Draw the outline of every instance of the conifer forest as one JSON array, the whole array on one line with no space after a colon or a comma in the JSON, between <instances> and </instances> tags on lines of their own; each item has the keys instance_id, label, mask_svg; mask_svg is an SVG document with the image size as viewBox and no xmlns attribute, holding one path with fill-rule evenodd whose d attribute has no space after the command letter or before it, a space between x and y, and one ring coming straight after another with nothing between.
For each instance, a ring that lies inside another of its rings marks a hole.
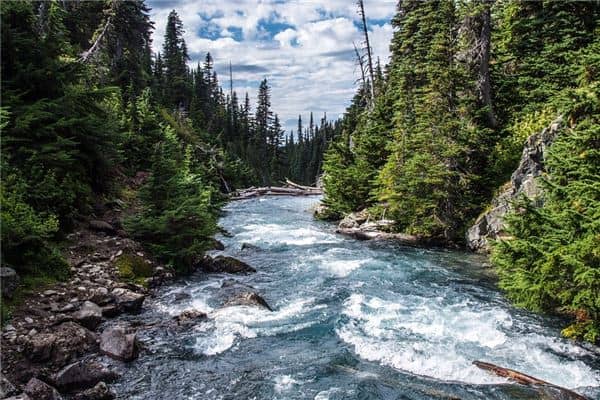
<instances>
[{"instance_id":1,"label":"conifer forest","mask_svg":"<svg viewBox=\"0 0 600 400\"><path fill-rule=\"evenodd\" d=\"M470 399L591 399L600 397L600 71L600 1L539 0L400 0L235 2L131 0L5 0L0 3L1 30L0 173L2 328L0 398L23 399L351 398ZM243 52L269 55L321 46L343 25L357 38L333 46L350 50L316 53L287 71L268 73L269 61L252 68L205 43L238 44L253 37ZM302 66L311 64L316 81L282 97L282 83L300 80ZM330 58L339 57L355 72L344 77L353 96L326 85L341 76ZM207 30L185 25L192 7ZM332 97L344 104L342 113L320 105ZM253 13L270 10L249 32ZM317 41L305 41L309 31L320 29ZM239 85L243 71L259 71ZM318 97L309 86L320 85Z\"/></svg>"}]
</instances>

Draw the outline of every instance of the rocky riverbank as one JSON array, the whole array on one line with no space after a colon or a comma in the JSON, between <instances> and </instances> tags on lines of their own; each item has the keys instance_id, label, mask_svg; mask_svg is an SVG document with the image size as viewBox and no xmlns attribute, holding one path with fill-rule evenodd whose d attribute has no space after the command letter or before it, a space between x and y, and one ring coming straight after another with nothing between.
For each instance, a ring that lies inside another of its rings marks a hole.
<instances>
[{"instance_id":1,"label":"rocky riverbank","mask_svg":"<svg viewBox=\"0 0 600 400\"><path fill-rule=\"evenodd\" d=\"M147 298L152 297L156 289L175 278L174 273L148 255L139 243L131 239L121 230L114 227L110 220L92 220L69 236L65 255L71 270L71 279L26 295L26 299L13 310L10 321L3 327L1 338L2 360L2 374L0 378L0 398L21 399L59 399L64 398L96 400L113 399L116 395L108 384L120 378L119 374L113 366L117 363L125 363L134 360L145 348L138 338L141 330L155 327L155 323L124 316L139 314L142 310ZM253 273L255 268L233 258L224 256L206 257L196 267L204 273ZM231 283L224 288L224 305L247 304L271 309L261 296L250 288ZM158 322L158 324L176 328L184 327L206 318L205 314L192 311L184 311L178 318ZM214 246L222 250L222 243Z\"/></svg>"}]
</instances>

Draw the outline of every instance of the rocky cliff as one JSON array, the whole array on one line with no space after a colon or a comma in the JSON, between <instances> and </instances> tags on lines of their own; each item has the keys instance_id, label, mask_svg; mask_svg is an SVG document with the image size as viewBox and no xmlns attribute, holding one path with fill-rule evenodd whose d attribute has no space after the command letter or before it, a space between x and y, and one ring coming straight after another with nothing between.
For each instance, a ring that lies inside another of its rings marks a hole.
<instances>
[{"instance_id":1,"label":"rocky cliff","mask_svg":"<svg viewBox=\"0 0 600 400\"><path fill-rule=\"evenodd\" d=\"M505 234L505 227L504 217L511 209L513 201L523 194L531 199L539 198L541 192L536 179L545 171L544 160L548 149L564 125L563 117L559 117L542 131L532 135L526 140L519 165L513 173L509 182L501 188L500 193L492 200L490 209L482 214L467 232L466 237L467 245L471 250L479 252L487 252L489 248L489 240L500 238Z\"/></svg>"}]
</instances>

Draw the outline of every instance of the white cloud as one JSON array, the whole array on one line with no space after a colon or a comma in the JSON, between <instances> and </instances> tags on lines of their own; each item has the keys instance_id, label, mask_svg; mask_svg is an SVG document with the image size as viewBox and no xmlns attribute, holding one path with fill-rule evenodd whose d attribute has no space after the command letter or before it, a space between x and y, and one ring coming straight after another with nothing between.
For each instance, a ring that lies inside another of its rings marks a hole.
<instances>
[{"instance_id":1,"label":"white cloud","mask_svg":"<svg viewBox=\"0 0 600 400\"><path fill-rule=\"evenodd\" d=\"M240 98L248 91L254 104L258 82L266 76L272 88L272 103L274 111L279 114L282 121L294 121L300 113L306 121L311 110L315 112L315 119L320 120L322 111L326 111L331 119L341 115L355 92L355 82L358 76L353 53L353 41L359 45L362 41L355 1L348 0L330 0L317 2L304 0L282 2L278 0L255 1L251 0L205 0L201 1L187 0L163 2L156 0L148 3L153 8L151 15L156 25L153 47L155 52L161 49L168 14L173 8L177 11L184 25L186 45L192 58L190 65L195 66L198 61L202 62L206 52L211 51L222 85L228 87L228 65L230 60L234 65L245 66L234 73L234 87ZM370 38L375 57L379 56L383 63L387 62L392 29L389 22L395 11L395 0L365 0L365 11L370 20L378 22L369 25ZM295 123L290 122L285 126L288 130L295 127Z\"/></svg>"}]
</instances>

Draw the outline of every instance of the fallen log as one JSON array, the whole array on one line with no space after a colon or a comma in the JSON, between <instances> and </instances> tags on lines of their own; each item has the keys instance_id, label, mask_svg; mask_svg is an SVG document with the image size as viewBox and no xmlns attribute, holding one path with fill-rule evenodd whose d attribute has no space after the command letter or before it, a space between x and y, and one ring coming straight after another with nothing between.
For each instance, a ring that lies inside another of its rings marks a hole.
<instances>
[{"instance_id":1,"label":"fallen log","mask_svg":"<svg viewBox=\"0 0 600 400\"><path fill-rule=\"evenodd\" d=\"M293 186L288 184L288 186L282 187L275 186L263 187L253 187L237 191L232 194L230 198L233 200L241 200L261 196L282 196L286 195L297 196L322 195L322 190L315 188L305 187L305 189L300 185Z\"/></svg>"},{"instance_id":2,"label":"fallen log","mask_svg":"<svg viewBox=\"0 0 600 400\"><path fill-rule=\"evenodd\" d=\"M321 189L316 187L306 186L300 185L286 178L285 181L285 182L287 186L303 190L308 191L317 191L321 192Z\"/></svg>"},{"instance_id":3,"label":"fallen log","mask_svg":"<svg viewBox=\"0 0 600 400\"><path fill-rule=\"evenodd\" d=\"M473 361L473 364L479 368L490 372L498 376L512 380L520 384L529 386L530 385L544 386L553 388L564 394L567 394L571 398L579 400L588 400L587 398L571 390L548 382L512 369L499 366L491 363L480 361Z\"/></svg>"},{"instance_id":4,"label":"fallen log","mask_svg":"<svg viewBox=\"0 0 600 400\"><path fill-rule=\"evenodd\" d=\"M421 240L416 236L402 233L394 233L372 230L367 230L360 228L340 228L338 227L335 232L341 234L360 240L392 240L401 244L416 246L421 244Z\"/></svg>"}]
</instances>

